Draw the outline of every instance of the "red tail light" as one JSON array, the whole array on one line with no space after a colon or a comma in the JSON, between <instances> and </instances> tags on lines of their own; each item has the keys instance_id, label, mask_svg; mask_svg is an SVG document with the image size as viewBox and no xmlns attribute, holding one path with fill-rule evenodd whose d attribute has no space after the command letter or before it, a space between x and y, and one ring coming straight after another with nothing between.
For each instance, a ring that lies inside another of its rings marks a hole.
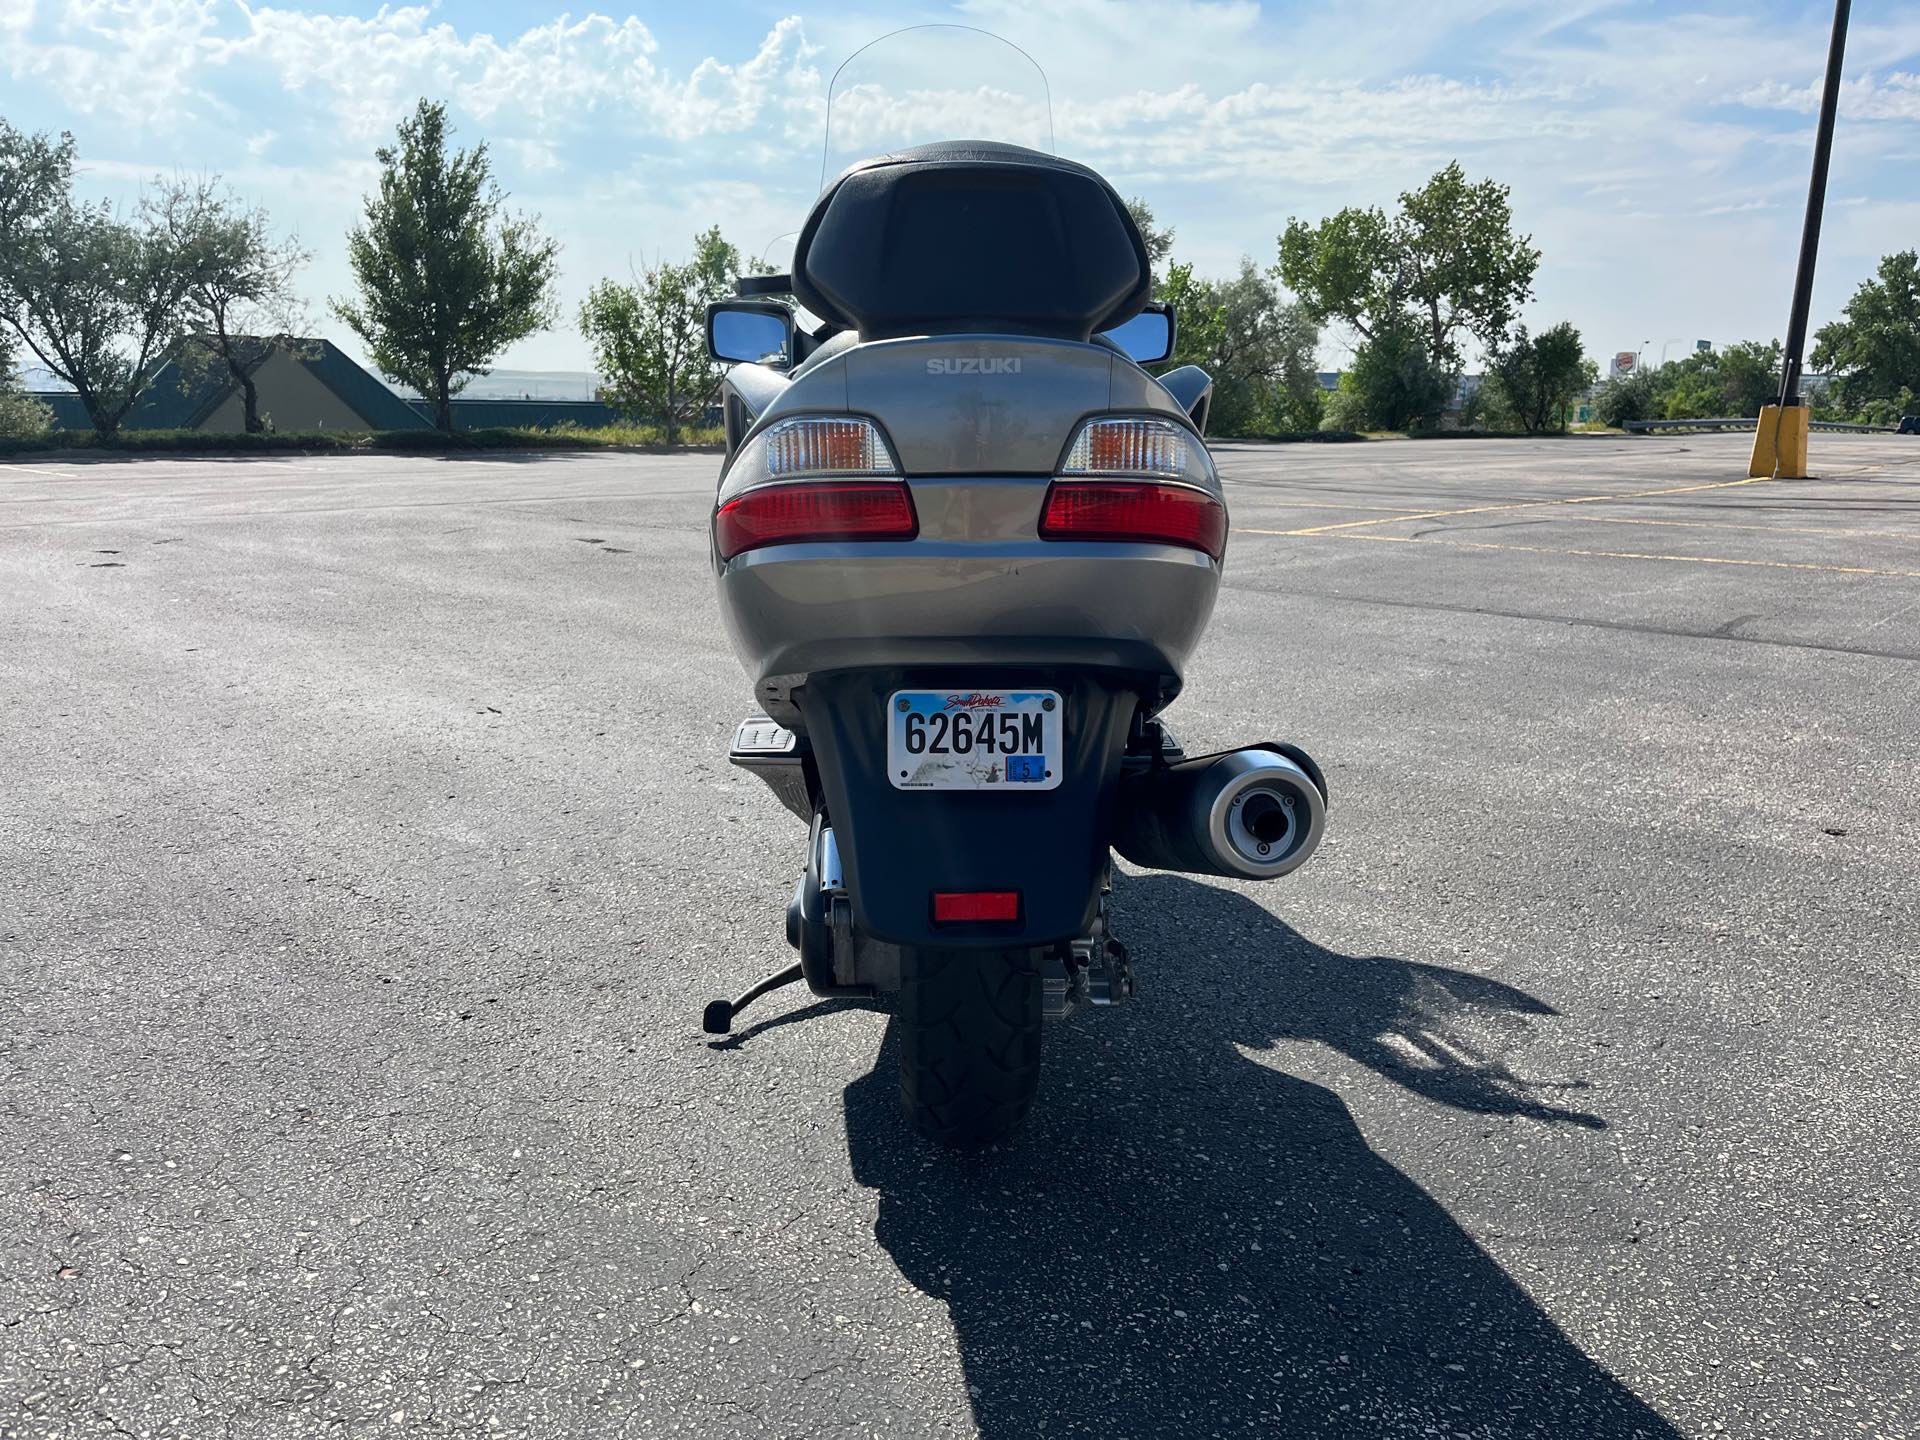
<instances>
[{"instance_id":1,"label":"red tail light","mask_svg":"<svg viewBox=\"0 0 1920 1440\"><path fill-rule=\"evenodd\" d=\"M917 522L908 488L898 481L826 481L765 485L744 493L720 507L714 519L715 541L723 562L751 548L812 541L910 539L917 534Z\"/></svg>"},{"instance_id":2,"label":"red tail light","mask_svg":"<svg viewBox=\"0 0 1920 1440\"><path fill-rule=\"evenodd\" d=\"M934 923L996 922L1017 923L1020 913L1020 892L936 892L932 895Z\"/></svg>"},{"instance_id":3,"label":"red tail light","mask_svg":"<svg viewBox=\"0 0 1920 1440\"><path fill-rule=\"evenodd\" d=\"M1206 492L1191 487L1136 481L1067 481L1054 481L1048 493L1040 527L1042 538L1059 540L1130 541L1173 544L1202 550L1217 560L1224 551L1227 517L1223 505Z\"/></svg>"}]
</instances>

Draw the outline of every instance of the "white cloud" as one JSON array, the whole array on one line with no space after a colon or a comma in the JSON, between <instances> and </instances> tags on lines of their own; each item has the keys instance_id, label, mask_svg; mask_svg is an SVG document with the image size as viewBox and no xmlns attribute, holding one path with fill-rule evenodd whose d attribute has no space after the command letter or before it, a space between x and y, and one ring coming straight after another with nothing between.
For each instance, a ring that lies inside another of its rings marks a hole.
<instances>
[{"instance_id":1,"label":"white cloud","mask_svg":"<svg viewBox=\"0 0 1920 1440\"><path fill-rule=\"evenodd\" d=\"M384 135L420 95L454 99L468 115L483 121L510 111L515 120L536 131L576 121L605 104L621 104L653 81L654 37L637 18L618 22L597 15L574 23L565 18L527 30L504 45L487 33L464 36L448 23L433 23L431 9L404 5L364 17L261 8L244 12L245 32L216 40L208 47L207 64L236 73L265 73L284 91L330 111L342 138L361 142Z\"/></svg>"},{"instance_id":2,"label":"white cloud","mask_svg":"<svg viewBox=\"0 0 1920 1440\"><path fill-rule=\"evenodd\" d=\"M1843 82L1836 111L1836 125L1840 115L1850 121L1920 121L1920 74L1896 71L1882 76L1867 75ZM1741 102L1751 107L1811 114L1817 110L1821 88L1818 84L1795 87L1776 82L1767 82L1743 92Z\"/></svg>"},{"instance_id":3,"label":"white cloud","mask_svg":"<svg viewBox=\"0 0 1920 1440\"><path fill-rule=\"evenodd\" d=\"M1055 108L1063 149L1118 162L1141 180L1251 184L1268 193L1387 179L1396 184L1456 156L1516 145L1575 144L1595 138L1595 125L1558 92L1544 88L1472 83L1437 76L1410 76L1378 86L1304 82L1274 85L1263 81L1231 94L1211 96L1192 84L1172 92L1142 92L1089 102L1066 101Z\"/></svg>"},{"instance_id":4,"label":"white cloud","mask_svg":"<svg viewBox=\"0 0 1920 1440\"><path fill-rule=\"evenodd\" d=\"M522 172L531 175L547 174L564 170L565 163L557 146L551 141L535 138L509 137L500 142L505 153L515 161Z\"/></svg>"},{"instance_id":5,"label":"white cloud","mask_svg":"<svg viewBox=\"0 0 1920 1440\"><path fill-rule=\"evenodd\" d=\"M1814 3L1784 17L1726 5L1626 4L1613 0L1452 0L1444 7L1371 0L1280 7L1244 0L957 0L950 16L1003 34L1046 67L1059 150L1092 163L1178 228L1178 251L1208 272L1227 271L1244 252L1265 263L1288 215L1320 216L1346 204L1387 204L1449 160L1511 184L1516 218L1546 252L1534 322L1575 318L1598 353L1646 333L1688 331L1721 339L1777 333L1797 231L1828 10ZM713 222L750 249L797 225L818 183L826 75L887 24L869 12L791 16L746 34L715 16L717 42L676 55L642 19L620 13L532 17L482 34L452 5L405 3L354 16L310 0L0 0L0 76L11 77L10 121L77 131L89 185L114 188L167 169L214 169L300 229L317 251L312 289L337 294L346 284L338 240L375 178L371 152L420 95L448 100L463 144L487 139L515 207L538 211L563 241L569 294L637 259L683 254L693 233ZM1835 201L1815 308L1837 302L1884 247L1912 243L1911 167L1920 144L1920 7L1857 19L1835 158ZM937 57L929 83L863 90L853 66L836 107L836 150L894 142L909 121L1005 135L1009 95L1037 93L1016 55L985 79ZM507 363L571 364L579 341L557 333Z\"/></svg>"},{"instance_id":6,"label":"white cloud","mask_svg":"<svg viewBox=\"0 0 1920 1440\"><path fill-rule=\"evenodd\" d=\"M195 100L197 76L204 59L204 43L214 24L214 0L67 0L44 15L28 0L23 9L7 18L5 27L13 33L4 49L4 66L14 79L33 78L53 87L79 115L103 114L133 126L161 123Z\"/></svg>"},{"instance_id":7,"label":"white cloud","mask_svg":"<svg viewBox=\"0 0 1920 1440\"><path fill-rule=\"evenodd\" d=\"M709 57L679 77L656 64L657 40L638 18L560 17L502 41L487 33L463 33L426 5L384 6L370 17L237 4L233 10L217 10L215 0L70 0L43 16L7 0L7 27L21 36L0 61L11 76L43 81L80 115L102 113L130 126L166 132L235 107L210 92L215 87L268 87L278 103L295 102L324 114L329 141L365 141L384 135L420 95L452 100L467 116L545 135L578 129L595 116L614 114L626 126L676 140L737 133L819 91L801 23L792 17L777 23L750 57L736 64Z\"/></svg>"},{"instance_id":8,"label":"white cloud","mask_svg":"<svg viewBox=\"0 0 1920 1440\"><path fill-rule=\"evenodd\" d=\"M810 117L817 112L822 79L810 62L817 50L807 43L800 18L790 17L778 21L750 60L735 67L710 57L699 63L684 82L676 84L663 77L646 92L646 102L665 133L677 139L712 134L729 135L744 131L768 116L783 124L793 108Z\"/></svg>"}]
</instances>

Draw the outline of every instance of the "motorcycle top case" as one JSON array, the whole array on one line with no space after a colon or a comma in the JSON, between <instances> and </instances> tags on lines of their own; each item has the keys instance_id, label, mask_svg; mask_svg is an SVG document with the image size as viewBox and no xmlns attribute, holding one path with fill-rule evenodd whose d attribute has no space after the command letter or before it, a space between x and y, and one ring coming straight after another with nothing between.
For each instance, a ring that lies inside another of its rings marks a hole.
<instances>
[{"instance_id":1,"label":"motorcycle top case","mask_svg":"<svg viewBox=\"0 0 1920 1440\"><path fill-rule=\"evenodd\" d=\"M892 669L814 674L799 697L842 861L856 926L877 939L908 946L1020 948L1041 946L1083 935L1091 922L1108 847L1120 761L1138 699L1130 689L1082 670L932 672ZM1051 789L915 790L895 788L888 772L889 696L898 690L939 689L1044 689L1059 693L1063 710L1060 782ZM1010 892L1021 895L1018 921L935 924L932 901L935 892Z\"/></svg>"}]
</instances>

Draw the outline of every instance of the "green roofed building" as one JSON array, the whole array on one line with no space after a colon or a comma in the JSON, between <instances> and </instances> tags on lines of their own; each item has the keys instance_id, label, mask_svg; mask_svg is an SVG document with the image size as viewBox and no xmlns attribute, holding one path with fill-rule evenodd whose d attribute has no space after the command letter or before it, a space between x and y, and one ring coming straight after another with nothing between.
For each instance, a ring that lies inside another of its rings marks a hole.
<instances>
[{"instance_id":1,"label":"green roofed building","mask_svg":"<svg viewBox=\"0 0 1920 1440\"><path fill-rule=\"evenodd\" d=\"M261 417L277 432L322 431L424 430L430 423L376 377L324 338L263 343L249 370L256 387ZM242 390L223 364L184 369L170 358L123 424L129 429L187 429L211 432L239 432L245 430ZM49 391L36 395L53 408L57 426L84 429L89 423L83 407L70 391Z\"/></svg>"},{"instance_id":2,"label":"green roofed building","mask_svg":"<svg viewBox=\"0 0 1920 1440\"><path fill-rule=\"evenodd\" d=\"M395 391L329 341L316 338L243 342L259 351L249 367L263 420L276 432L429 430L433 427L428 402ZM170 358L158 370L152 385L122 423L125 430L177 429L236 434L245 430L243 394L224 364L182 366ZM619 417L601 400L494 395L452 401L455 429L572 426L590 430L616 423ZM56 428L81 430L91 427L84 408L72 390L42 390L29 392L52 409Z\"/></svg>"}]
</instances>

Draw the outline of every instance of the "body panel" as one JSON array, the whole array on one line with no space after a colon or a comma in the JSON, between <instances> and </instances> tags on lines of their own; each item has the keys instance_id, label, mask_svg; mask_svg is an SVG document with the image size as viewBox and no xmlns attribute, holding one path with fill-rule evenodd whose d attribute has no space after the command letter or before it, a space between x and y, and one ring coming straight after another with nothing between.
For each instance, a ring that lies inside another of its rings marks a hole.
<instances>
[{"instance_id":1,"label":"body panel","mask_svg":"<svg viewBox=\"0 0 1920 1440\"><path fill-rule=\"evenodd\" d=\"M989 474L1050 475L1075 425L1089 414L1122 411L1162 415L1187 423L1186 410L1156 380L1108 345L997 335L955 335L860 343L808 361L775 391L759 378L727 383L749 400L755 423L742 439L786 417L813 414L865 414L881 424L906 475ZM719 488L722 502L762 477L736 476L729 464Z\"/></svg>"},{"instance_id":2,"label":"body panel","mask_svg":"<svg viewBox=\"0 0 1920 1440\"><path fill-rule=\"evenodd\" d=\"M882 418L908 475L988 473L1047 474L1053 469L1070 428L1082 416L1111 408L1112 371L1120 358L1105 347L1069 342L991 337L943 337L862 344L844 356L849 408Z\"/></svg>"},{"instance_id":3,"label":"body panel","mask_svg":"<svg viewBox=\"0 0 1920 1440\"><path fill-rule=\"evenodd\" d=\"M1154 379L1108 345L1023 337L973 335L912 338L851 345L809 364L762 408L747 435L794 416L851 413L869 416L880 426L906 478L920 528L914 540L784 544L755 549L716 566L720 606L730 638L764 705L774 703L813 671L875 665L1082 664L1155 674L1175 686L1214 606L1221 570L1206 554L1174 545L1041 540L1038 529L1047 486L1075 429L1087 415L1120 411L1187 420L1182 408ZM752 466L729 466L719 486L718 505L768 480ZM1209 466L1203 482L1218 499L1221 492Z\"/></svg>"},{"instance_id":4,"label":"body panel","mask_svg":"<svg viewBox=\"0 0 1920 1440\"><path fill-rule=\"evenodd\" d=\"M777 546L746 553L729 564L720 581L723 617L735 650L756 686L773 676L795 681L812 671L878 664L1083 663L1179 677L1210 616L1220 580L1217 566L1203 553L1174 546L1040 541L1034 533L1045 481L1029 481L1025 534L969 541L925 536L914 542ZM968 500L951 495L945 501L964 515ZM983 525L996 512L984 505ZM921 512L944 513L937 502ZM912 485L918 506L923 484Z\"/></svg>"}]
</instances>

